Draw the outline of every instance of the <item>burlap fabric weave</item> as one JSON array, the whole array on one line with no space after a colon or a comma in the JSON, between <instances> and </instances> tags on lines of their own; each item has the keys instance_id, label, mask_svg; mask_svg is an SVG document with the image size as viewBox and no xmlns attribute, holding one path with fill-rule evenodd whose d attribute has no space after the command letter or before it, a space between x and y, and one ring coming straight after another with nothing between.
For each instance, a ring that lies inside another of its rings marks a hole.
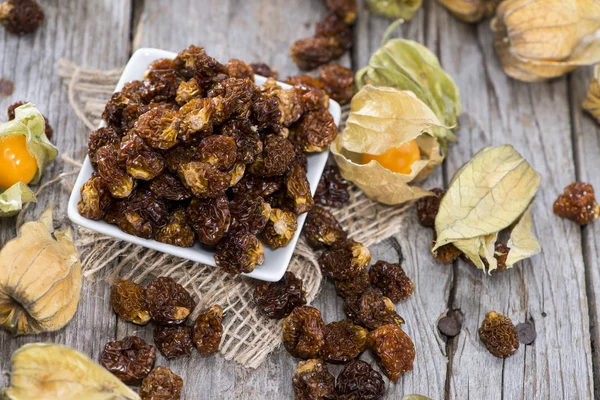
<instances>
[{"instance_id":1,"label":"burlap fabric weave","mask_svg":"<svg viewBox=\"0 0 600 400\"><path fill-rule=\"evenodd\" d=\"M248 368L256 368L264 361L268 354L281 344L281 322L263 317L252 304L252 293L257 282L253 279L226 274L220 269L179 258L115 239L81 228L77 234L76 244L80 252L85 276L90 279L99 276L111 283L120 278L127 278L140 283L151 277L170 276L194 294L198 303L195 313L212 304L220 304L225 311L224 324L224 334L220 353L226 360L233 360ZM83 69L65 60L59 62L59 73L68 89L69 101L75 112L91 131L99 125L103 108L111 95L121 74L121 70L106 71ZM374 245L399 231L407 205L403 207L388 207L369 200L356 188L352 186L350 202L343 208L332 211L348 231L351 237L367 246ZM308 304L312 302L319 292L323 278L317 263L318 254L308 247L302 237L297 245L289 269L304 280Z\"/></svg>"}]
</instances>

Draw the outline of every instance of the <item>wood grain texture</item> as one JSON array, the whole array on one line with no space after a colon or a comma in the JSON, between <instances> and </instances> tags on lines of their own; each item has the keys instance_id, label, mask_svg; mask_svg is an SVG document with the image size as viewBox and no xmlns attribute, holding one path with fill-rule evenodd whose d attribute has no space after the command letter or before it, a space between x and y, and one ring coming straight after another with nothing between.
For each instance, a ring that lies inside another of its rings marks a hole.
<instances>
[{"instance_id":1,"label":"wood grain texture","mask_svg":"<svg viewBox=\"0 0 600 400\"><path fill-rule=\"evenodd\" d=\"M464 114L460 120L459 145L450 148L446 169L452 173L484 146L511 143L542 175L542 182L533 210L536 234L542 245L543 253L506 272L488 276L462 262L458 265L453 306L464 314L463 331L459 337L453 359L449 398L455 399L479 398L492 399L539 398L590 398L593 393L589 324L581 241L578 227L553 215L552 204L558 192L575 178L567 82L565 78L538 84L525 84L505 77L493 51L491 33L486 22L474 27L459 23L436 4L430 11L430 17L439 27L439 51L443 66L456 80L462 92ZM488 354L480 340L477 331L486 313L492 309L510 317L515 324L529 320L535 323L538 337L532 346L521 346L515 355L503 361Z\"/></svg>"},{"instance_id":2,"label":"wood grain texture","mask_svg":"<svg viewBox=\"0 0 600 400\"><path fill-rule=\"evenodd\" d=\"M15 93L9 97L0 97L0 110L4 113L9 104L22 100L32 101L48 118L55 132L53 141L62 153L78 158L83 156L87 142L87 130L72 111L68 103L67 95L55 68L57 62L62 56L82 65L103 68L112 68L122 65L128 60L129 42L130 7L126 3L116 8L111 0L92 0L84 2L75 2L67 0L54 0L42 3L47 17L41 28L31 35L21 37L9 34L4 29L0 29L0 76L15 82ZM69 345L96 359L105 342L115 334L116 318L107 306L109 291L105 283L91 284L85 281L77 314L67 327L56 332L42 335L13 338L5 331L0 331L0 371L9 370L11 353L25 343L46 341ZM26 220L36 218L50 205L57 203L56 224L65 224L68 194L57 184L41 193L37 205L30 207ZM0 245L15 236L15 218L1 220ZM42 183L53 178L67 168L61 160L57 159L46 169ZM8 384L8 376L3 374L0 379L1 385ZM110 35L105 34L110 29Z\"/></svg>"}]
</instances>

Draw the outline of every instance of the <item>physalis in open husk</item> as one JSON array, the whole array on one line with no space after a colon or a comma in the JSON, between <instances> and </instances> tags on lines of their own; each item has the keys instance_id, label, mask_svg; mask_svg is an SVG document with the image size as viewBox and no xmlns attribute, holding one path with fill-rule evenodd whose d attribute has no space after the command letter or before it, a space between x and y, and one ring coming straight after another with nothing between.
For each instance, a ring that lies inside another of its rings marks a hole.
<instances>
[{"instance_id":1,"label":"physalis in open husk","mask_svg":"<svg viewBox=\"0 0 600 400\"><path fill-rule=\"evenodd\" d=\"M491 21L491 27L494 32L494 44L506 74L518 80L530 82L541 81L563 75L582 65L589 65L600 62L600 4L597 0L507 0L499 4L495 18Z\"/></svg>"},{"instance_id":2,"label":"physalis in open husk","mask_svg":"<svg viewBox=\"0 0 600 400\"><path fill-rule=\"evenodd\" d=\"M0 123L0 217L12 216L20 211L23 203L35 201L35 195L26 184L37 184L41 178L44 168L57 156L58 151L49 141L45 132L45 119L31 102L14 109L15 118L5 123Z\"/></svg>"},{"instance_id":3,"label":"physalis in open husk","mask_svg":"<svg viewBox=\"0 0 600 400\"><path fill-rule=\"evenodd\" d=\"M472 160L459 169L450 183L449 188L441 201L435 224L437 238L432 253L442 246L451 243L460 250L480 269L490 272L498 268L498 262L495 252L499 234L503 231L511 231L507 245L509 249L506 259L506 267L510 268L517 262L540 252L540 245L533 233L533 225L531 207L540 184L540 176L526 160L510 145L485 148L475 155Z\"/></svg>"},{"instance_id":4,"label":"physalis in open husk","mask_svg":"<svg viewBox=\"0 0 600 400\"><path fill-rule=\"evenodd\" d=\"M397 19L401 18L407 20L411 20L422 5L422 0L367 0L367 4L370 12L375 15L383 16L388 18Z\"/></svg>"},{"instance_id":5,"label":"physalis in open husk","mask_svg":"<svg viewBox=\"0 0 600 400\"><path fill-rule=\"evenodd\" d=\"M432 131L445 151L447 141L457 141L451 129L457 126L457 119L461 112L461 105L459 89L454 81L442 68L436 56L429 49L414 41L402 39L391 39L371 56L368 66L358 71L355 78L356 84L359 89L368 84L378 87L383 86L411 92L429 107L441 122L440 126L433 126Z\"/></svg>"},{"instance_id":6,"label":"physalis in open husk","mask_svg":"<svg viewBox=\"0 0 600 400\"><path fill-rule=\"evenodd\" d=\"M139 396L115 376L83 354L73 349L63 346L50 343L33 343L24 345L15 352L12 357L12 366L10 376L11 381L10 385L2 390L3 399L10 400L31 400L35 399L56 400L80 400L84 399L103 400L140 400Z\"/></svg>"},{"instance_id":7,"label":"physalis in open husk","mask_svg":"<svg viewBox=\"0 0 600 400\"><path fill-rule=\"evenodd\" d=\"M82 283L82 274L79 256L73 241L70 228L53 232L52 208L42 214L39 221L27 222L21 227L18 237L8 242L0 251L0 326L17 335L54 331L63 327L73 318L79 301Z\"/></svg>"},{"instance_id":8,"label":"physalis in open husk","mask_svg":"<svg viewBox=\"0 0 600 400\"><path fill-rule=\"evenodd\" d=\"M494 15L499 3L504 0L438 0L440 4L447 8L455 17L465 22L473 23L481 21L483 19Z\"/></svg>"},{"instance_id":9,"label":"physalis in open husk","mask_svg":"<svg viewBox=\"0 0 600 400\"><path fill-rule=\"evenodd\" d=\"M414 199L430 195L430 191L408 184L421 181L431 173L434 167L440 164L444 158L439 140L434 136L433 131L435 127L444 127L431 109L411 92L387 87L375 87L367 84L352 98L351 109L344 132L335 139L331 146L331 150L344 178L355 183L368 197L386 204L398 204Z\"/></svg>"}]
</instances>

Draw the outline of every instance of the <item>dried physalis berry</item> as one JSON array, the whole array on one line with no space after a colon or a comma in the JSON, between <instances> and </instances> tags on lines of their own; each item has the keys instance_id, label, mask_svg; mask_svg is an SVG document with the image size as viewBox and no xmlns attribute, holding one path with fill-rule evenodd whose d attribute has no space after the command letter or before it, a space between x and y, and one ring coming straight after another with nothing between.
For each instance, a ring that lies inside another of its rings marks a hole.
<instances>
[{"instance_id":1,"label":"dried physalis berry","mask_svg":"<svg viewBox=\"0 0 600 400\"><path fill-rule=\"evenodd\" d=\"M146 303L144 289L143 287L129 280L119 280L112 286L111 303L113 309L118 316L125 321L132 322L139 325L146 325L150 320L150 315Z\"/></svg>"},{"instance_id":2,"label":"dried physalis berry","mask_svg":"<svg viewBox=\"0 0 600 400\"><path fill-rule=\"evenodd\" d=\"M339 40L333 37L320 37L318 38L306 38L295 41L290 49L290 55L292 59L301 70L311 70L330 61L343 54Z\"/></svg>"},{"instance_id":3,"label":"dried physalis berry","mask_svg":"<svg viewBox=\"0 0 600 400\"><path fill-rule=\"evenodd\" d=\"M370 280L372 286L378 288L382 291L384 296L388 297L392 302L396 303L402 300L406 300L413 292L415 286L399 264L390 263L380 260L370 268L369 272Z\"/></svg>"},{"instance_id":4,"label":"dried physalis berry","mask_svg":"<svg viewBox=\"0 0 600 400\"><path fill-rule=\"evenodd\" d=\"M490 353L499 358L506 358L512 355L518 350L519 344L519 339L518 332L510 318L496 312L490 310L486 315L479 330L479 334L480 338Z\"/></svg>"},{"instance_id":5,"label":"dried physalis berry","mask_svg":"<svg viewBox=\"0 0 600 400\"><path fill-rule=\"evenodd\" d=\"M308 243L312 248L317 249L331 246L341 240L346 239L347 235L344 231L342 226L330 212L319 206L314 206L308 214L303 229L303 233Z\"/></svg>"},{"instance_id":6,"label":"dried physalis berry","mask_svg":"<svg viewBox=\"0 0 600 400\"><path fill-rule=\"evenodd\" d=\"M181 324L193 310L195 306L195 302L187 290L171 278L167 277L159 277L148 284L145 289L145 295L146 301L151 318L156 322L166 325L174 325Z\"/></svg>"},{"instance_id":7,"label":"dried physalis berry","mask_svg":"<svg viewBox=\"0 0 600 400\"><path fill-rule=\"evenodd\" d=\"M319 258L318 262L324 275L337 280L346 280L351 278L357 274L369 264L371 256L368 248L359 243L352 240L344 240L338 242L331 248L324 251Z\"/></svg>"},{"instance_id":8,"label":"dried physalis berry","mask_svg":"<svg viewBox=\"0 0 600 400\"><path fill-rule=\"evenodd\" d=\"M241 230L255 234L261 233L269 221L272 211L270 204L265 201L262 197L258 196L253 197L239 196L233 199L229 204L232 219L231 223L232 229L236 229Z\"/></svg>"},{"instance_id":9,"label":"dried physalis berry","mask_svg":"<svg viewBox=\"0 0 600 400\"><path fill-rule=\"evenodd\" d=\"M179 166L178 170L178 174L182 182L196 197L203 198L209 198L222 196L231 183L231 174L222 171L211 164L197 161L193 161Z\"/></svg>"},{"instance_id":10,"label":"dried physalis berry","mask_svg":"<svg viewBox=\"0 0 600 400\"><path fill-rule=\"evenodd\" d=\"M300 361L294 373L292 381L296 396L296 400L307 400L330 399L336 398L335 387L335 379L332 374L328 371L326 364L321 359L311 359L304 361Z\"/></svg>"},{"instance_id":11,"label":"dried physalis berry","mask_svg":"<svg viewBox=\"0 0 600 400\"><path fill-rule=\"evenodd\" d=\"M186 211L182 208L177 208L169 214L169 222L163 227L156 232L155 239L160 242L180 247L191 247L194 245L196 238L194 231L187 221L186 216Z\"/></svg>"},{"instance_id":12,"label":"dried physalis berry","mask_svg":"<svg viewBox=\"0 0 600 400\"><path fill-rule=\"evenodd\" d=\"M565 188L565 192L558 197L553 206L553 210L555 214L563 218L567 218L578 223L578 224L583 225L596 221L600 215L600 207L596 201L593 187L589 184L581 182L574 182Z\"/></svg>"},{"instance_id":13,"label":"dried physalis berry","mask_svg":"<svg viewBox=\"0 0 600 400\"><path fill-rule=\"evenodd\" d=\"M369 348L376 357L379 365L388 378L393 382L397 382L400 376L406 372L412 370L415 356L415 350L413 342L410 338L399 326L392 324L380 326L380 327L370 332L367 340Z\"/></svg>"},{"instance_id":14,"label":"dried physalis berry","mask_svg":"<svg viewBox=\"0 0 600 400\"><path fill-rule=\"evenodd\" d=\"M207 310L201 313L196 320L193 330L192 338L195 346L202 355L207 355L215 353L219 350L223 332L222 321L223 315L223 311L221 307L217 305L214 305Z\"/></svg>"},{"instance_id":15,"label":"dried physalis berry","mask_svg":"<svg viewBox=\"0 0 600 400\"><path fill-rule=\"evenodd\" d=\"M348 297L353 297L362 295L363 292L369 288L370 284L369 273L366 269L362 269L358 274L351 278L346 280L336 280L335 283L336 290L339 295L345 298Z\"/></svg>"},{"instance_id":16,"label":"dried physalis berry","mask_svg":"<svg viewBox=\"0 0 600 400\"><path fill-rule=\"evenodd\" d=\"M97 153L97 165L98 173L102 178L114 198L126 198L132 193L134 186L134 179L126 173L125 169L121 165L119 159L119 147L116 145L105 145L98 149Z\"/></svg>"},{"instance_id":17,"label":"dried physalis berry","mask_svg":"<svg viewBox=\"0 0 600 400\"><path fill-rule=\"evenodd\" d=\"M164 172L151 181L148 186L149 190L156 195L156 196L165 200L178 201L186 200L192 196L190 191L188 191L178 178L166 172Z\"/></svg>"},{"instance_id":18,"label":"dried physalis berry","mask_svg":"<svg viewBox=\"0 0 600 400\"><path fill-rule=\"evenodd\" d=\"M456 247L453 243L449 243L445 245L440 247L436 250L432 252L434 259L439 263L452 263L460 256L464 253ZM433 239L431 244L430 249L434 248L436 244L436 233L434 229L433 234ZM468 260L465 255L466 262L473 263Z\"/></svg>"},{"instance_id":19,"label":"dried physalis berry","mask_svg":"<svg viewBox=\"0 0 600 400\"><path fill-rule=\"evenodd\" d=\"M419 221L421 225L425 227L434 228L435 224L435 220L438 212L441 200L445 193L444 189L435 188L430 191L434 194L433 195L419 199L417 202L417 216Z\"/></svg>"},{"instance_id":20,"label":"dried physalis berry","mask_svg":"<svg viewBox=\"0 0 600 400\"><path fill-rule=\"evenodd\" d=\"M276 282L267 282L256 287L254 293L254 300L260 312L264 315L270 318L279 319L286 317L297 307L306 304L305 292L302 280L296 277L293 273L288 271L280 281Z\"/></svg>"},{"instance_id":21,"label":"dried physalis berry","mask_svg":"<svg viewBox=\"0 0 600 400\"><path fill-rule=\"evenodd\" d=\"M163 367L157 367L141 382L140 395L141 400L179 400L181 397L181 392L183 388L183 382L182 378L172 372L169 368Z\"/></svg>"},{"instance_id":22,"label":"dried physalis berry","mask_svg":"<svg viewBox=\"0 0 600 400\"><path fill-rule=\"evenodd\" d=\"M155 326L153 336L155 345L162 355L168 359L172 359L190 355L194 346L192 341L191 328L182 325L174 326L168 326L158 325Z\"/></svg>"},{"instance_id":23,"label":"dried physalis berry","mask_svg":"<svg viewBox=\"0 0 600 400\"><path fill-rule=\"evenodd\" d=\"M178 133L176 122L175 122L177 114L170 106L160 106L152 109L140 116L135 124L134 128L137 134L145 140L152 147L159 149L168 149L174 146L178 141L177 137Z\"/></svg>"},{"instance_id":24,"label":"dried physalis berry","mask_svg":"<svg viewBox=\"0 0 600 400\"><path fill-rule=\"evenodd\" d=\"M271 78L278 79L278 72L270 67L270 66L264 63L253 63L249 65L252 67L252 68L255 74L268 78Z\"/></svg>"},{"instance_id":25,"label":"dried physalis berry","mask_svg":"<svg viewBox=\"0 0 600 400\"><path fill-rule=\"evenodd\" d=\"M229 229L231 219L231 215L229 209L229 204L225 195L220 197L204 199L193 199L190 203L186 211L187 213L188 221L195 231L200 242L211 245L218 243L223 237Z\"/></svg>"},{"instance_id":26,"label":"dried physalis berry","mask_svg":"<svg viewBox=\"0 0 600 400\"><path fill-rule=\"evenodd\" d=\"M98 220L102 218L112 199L110 193L101 177L94 172L92 176L80 189L81 199L78 203L78 210L81 216L89 219Z\"/></svg>"},{"instance_id":27,"label":"dried physalis berry","mask_svg":"<svg viewBox=\"0 0 600 400\"><path fill-rule=\"evenodd\" d=\"M242 79L245 78L253 80L254 78L254 72L252 67L244 62L238 59L230 59L226 66L227 72L230 77L238 78Z\"/></svg>"},{"instance_id":28,"label":"dried physalis berry","mask_svg":"<svg viewBox=\"0 0 600 400\"><path fill-rule=\"evenodd\" d=\"M340 175L338 167L334 166L327 166L324 171L317 188L315 196L315 202L322 205L336 208L340 208L349 201L348 182Z\"/></svg>"},{"instance_id":29,"label":"dried physalis berry","mask_svg":"<svg viewBox=\"0 0 600 400\"><path fill-rule=\"evenodd\" d=\"M100 359L102 366L112 373L125 383L131 385L139 385L145 377L149 374L153 367L156 359L155 348L147 343L141 338L134 336L129 336L120 341L108 342L102 351Z\"/></svg>"},{"instance_id":30,"label":"dried physalis berry","mask_svg":"<svg viewBox=\"0 0 600 400\"><path fill-rule=\"evenodd\" d=\"M352 46L353 38L352 31L348 25L340 18L336 14L331 14L316 25L315 32L315 39L324 39L329 40L332 46L333 58L338 58L347 50Z\"/></svg>"},{"instance_id":31,"label":"dried physalis berry","mask_svg":"<svg viewBox=\"0 0 600 400\"><path fill-rule=\"evenodd\" d=\"M88 155L92 164L96 165L97 161L97 150L106 145L111 145L120 146L121 139L113 128L109 127L102 127L92 132L91 133L88 140Z\"/></svg>"},{"instance_id":32,"label":"dried physalis berry","mask_svg":"<svg viewBox=\"0 0 600 400\"><path fill-rule=\"evenodd\" d=\"M335 14L347 24L352 24L356 20L357 14L357 4L356 0L324 0L325 5L331 12Z\"/></svg>"},{"instance_id":33,"label":"dried physalis berry","mask_svg":"<svg viewBox=\"0 0 600 400\"><path fill-rule=\"evenodd\" d=\"M215 262L218 267L223 268L226 272L234 274L247 273L252 272L257 265L261 265L264 260L264 248L261 242L254 234L245 231L235 230L223 238L217 245L214 254Z\"/></svg>"},{"instance_id":34,"label":"dried physalis berry","mask_svg":"<svg viewBox=\"0 0 600 400\"><path fill-rule=\"evenodd\" d=\"M36 30L44 20L44 13L42 9L35 0L8 0L0 4L0 22L6 30L12 33L19 34L29 33Z\"/></svg>"},{"instance_id":35,"label":"dried physalis berry","mask_svg":"<svg viewBox=\"0 0 600 400\"><path fill-rule=\"evenodd\" d=\"M338 131L337 127L332 116L327 109L307 112L296 124L291 127L290 133L294 141L300 145L305 152L323 152L333 141L337 137Z\"/></svg>"},{"instance_id":36,"label":"dried physalis berry","mask_svg":"<svg viewBox=\"0 0 600 400\"><path fill-rule=\"evenodd\" d=\"M389 298L382 296L381 292L377 289L369 288L362 293L359 297L345 297L344 309L349 318L355 323L363 326L369 329L375 329L380 326L388 324L394 324L399 326L404 323L404 319L396 313L394 306Z\"/></svg>"},{"instance_id":37,"label":"dried physalis berry","mask_svg":"<svg viewBox=\"0 0 600 400\"><path fill-rule=\"evenodd\" d=\"M290 169L284 179L284 184L286 192L286 196L289 201L291 206L296 214L301 214L310 211L314 204L314 200L312 196L310 184L307 177L306 172L302 166L298 164L292 164Z\"/></svg>"},{"instance_id":38,"label":"dried physalis berry","mask_svg":"<svg viewBox=\"0 0 600 400\"><path fill-rule=\"evenodd\" d=\"M329 64L321 67L320 74L321 80L324 84L324 88L327 93L332 99L342 103L350 101L354 94L354 73L349 69L337 64Z\"/></svg>"},{"instance_id":39,"label":"dried physalis berry","mask_svg":"<svg viewBox=\"0 0 600 400\"><path fill-rule=\"evenodd\" d=\"M385 385L381 374L373 369L369 363L361 360L353 360L347 364L338 376L336 383L336 390L337 398L341 400L351 400L355 399L370 400L377 400L382 398L385 390Z\"/></svg>"},{"instance_id":40,"label":"dried physalis berry","mask_svg":"<svg viewBox=\"0 0 600 400\"><path fill-rule=\"evenodd\" d=\"M296 357L305 359L317 357L320 355L324 342L324 323L321 317L320 311L315 308L308 306L301 306L294 309L289 316L284 319L282 326L282 333L284 346L290 354Z\"/></svg>"},{"instance_id":41,"label":"dried physalis berry","mask_svg":"<svg viewBox=\"0 0 600 400\"><path fill-rule=\"evenodd\" d=\"M280 176L285 174L290 168L291 163L295 156L295 152L294 145L287 139L278 135L269 135L264 139L263 152L257 156L256 160L249 168L249 172L257 176L266 177Z\"/></svg>"},{"instance_id":42,"label":"dried physalis berry","mask_svg":"<svg viewBox=\"0 0 600 400\"><path fill-rule=\"evenodd\" d=\"M358 325L354 325L349 319L344 321L334 322L325 325L324 336L324 344L321 353L325 361L333 363L345 363L359 356L366 348L366 340L368 331L364 328Z\"/></svg>"},{"instance_id":43,"label":"dried physalis berry","mask_svg":"<svg viewBox=\"0 0 600 400\"><path fill-rule=\"evenodd\" d=\"M298 226L296 214L294 212L287 210L275 208L271 212L268 222L261 234L262 241L268 246L273 249L287 246L294 236Z\"/></svg>"},{"instance_id":44,"label":"dried physalis berry","mask_svg":"<svg viewBox=\"0 0 600 400\"><path fill-rule=\"evenodd\" d=\"M138 135L132 130L122 138L120 145L120 161L125 164L127 173L134 178L147 181L153 179L163 172L164 166L164 158L158 151L150 147L143 138Z\"/></svg>"}]
</instances>

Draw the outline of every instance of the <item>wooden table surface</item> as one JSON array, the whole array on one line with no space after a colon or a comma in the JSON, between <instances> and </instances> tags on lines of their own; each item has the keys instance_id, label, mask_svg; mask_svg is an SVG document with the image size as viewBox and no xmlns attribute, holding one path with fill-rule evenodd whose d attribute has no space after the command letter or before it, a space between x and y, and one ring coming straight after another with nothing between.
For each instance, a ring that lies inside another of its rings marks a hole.
<instances>
[{"instance_id":1,"label":"wooden table surface","mask_svg":"<svg viewBox=\"0 0 600 400\"><path fill-rule=\"evenodd\" d=\"M565 186L577 179L591 182L600 190L600 127L580 109L592 71L585 67L566 77L539 84L519 83L505 76L495 56L488 22L473 26L457 21L433 0L427 0L415 18L396 31L396 35L422 42L438 55L444 68L455 78L461 91L464 112L460 119L459 143L450 148L446 162L426 182L427 187L446 185L456 169L484 146L511 143L542 173L542 184L533 210L536 232L544 252L507 272L489 276L459 261L454 266L436 265L428 251L430 233L416 223L414 213L396 236L372 248L373 258L394 261L403 256L403 266L415 283L415 295L396 306L406 321L406 330L416 344L415 368L393 385L387 384L386 399L396 399L413 392L437 399L585 399L594 397L594 387L600 383L600 361L598 324L600 277L598 262L600 223L582 228L552 215L552 202ZM31 100L49 119L55 131L55 142L62 153L80 159L85 155L87 131L71 109L57 73L57 62L62 56L84 66L105 69L123 66L137 47L154 47L178 52L191 44L202 45L221 62L233 57L249 62L264 61L278 68L282 78L299 72L287 54L293 40L311 35L316 23L327 13L320 0L130 0L44 0L46 21L34 35L17 37L0 28L0 77L15 81L14 95L0 98L0 110L18 100ZM169 362L159 357L158 364L167 365L184 379L185 399L293 399L291 377L297 361L278 348L258 370L247 370L218 356L203 358L196 354L189 358ZM27 342L50 341L69 345L97 359L105 342L133 333L151 340L151 330L118 321L109 306L109 287L102 282L85 284L79 309L73 321L64 329L51 334L14 338L0 331L0 370L8 370L11 352ZM505 360L493 358L482 345L476 332L485 314L492 309L505 314L515 322L534 322L538 337L532 346L521 346L515 355ZM355 46L341 61L354 69L362 67L377 48L390 21L369 15L361 0L359 19L354 28ZM315 302L327 322L344 318L341 302L328 282ZM58 203L60 219L66 224L67 193L55 185L26 216L34 219L50 204ZM462 332L447 342L436 330L436 320L448 309L463 318ZM1 221L0 244L15 236L14 218ZM57 159L47 170L43 180L50 179L69 167ZM0 385L8 384L8 376L1 377Z\"/></svg>"}]
</instances>

